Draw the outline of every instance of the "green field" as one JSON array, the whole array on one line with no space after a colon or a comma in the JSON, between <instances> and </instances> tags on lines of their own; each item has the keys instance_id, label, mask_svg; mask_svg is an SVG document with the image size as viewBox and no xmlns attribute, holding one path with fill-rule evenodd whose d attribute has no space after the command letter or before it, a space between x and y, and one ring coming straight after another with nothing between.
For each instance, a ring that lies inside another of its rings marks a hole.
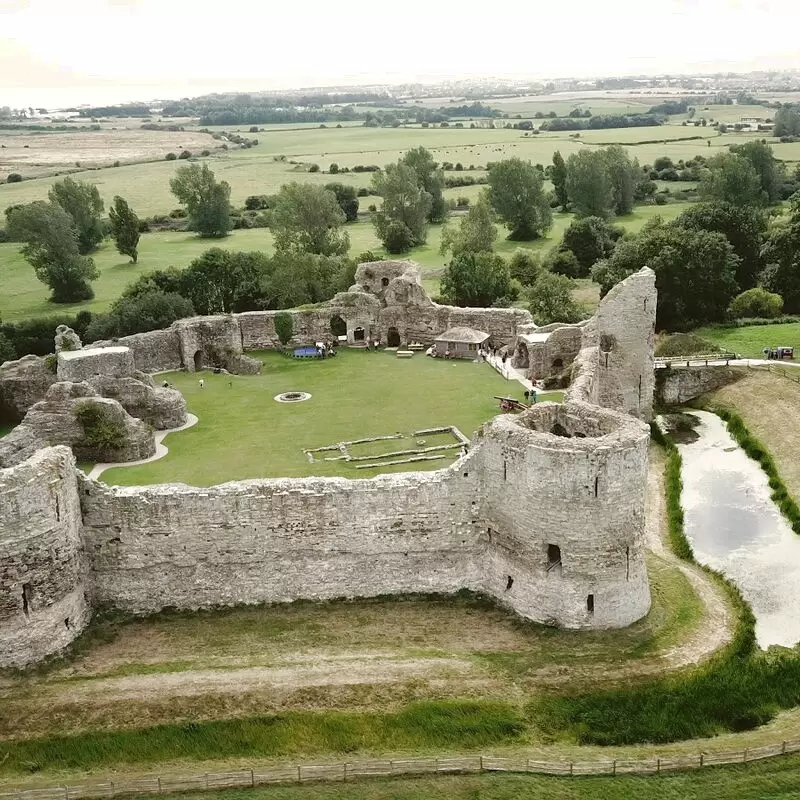
<instances>
[{"instance_id":1,"label":"green field","mask_svg":"<svg viewBox=\"0 0 800 800\"><path fill-rule=\"evenodd\" d=\"M311 464L302 450L363 438L411 432L427 428L455 425L468 437L484 422L499 413L494 395L507 395L522 399L522 385L505 380L487 364L431 359L419 354L405 361L388 352L370 353L343 349L336 358L323 360L295 360L271 351L257 354L265 364L261 376L231 376L202 373L206 386L200 388L196 374L172 373L166 378L185 395L190 411L200 418L197 426L167 437L168 456L147 465L115 468L102 474L105 482L130 485L179 481L200 486L256 477L344 476L366 478L382 472L442 468L460 454L456 448L442 459L375 469L355 470L353 462L321 461ZM295 404L280 404L272 397L288 390L312 393L312 400ZM413 449L415 438L405 438L398 449Z\"/></svg>"},{"instance_id":2,"label":"green field","mask_svg":"<svg viewBox=\"0 0 800 800\"><path fill-rule=\"evenodd\" d=\"M768 347L793 346L798 357L800 357L800 322L794 322L771 325L757 325L738 327L710 327L700 328L695 331L697 335L728 351L737 353L749 358L763 358L763 348Z\"/></svg>"},{"instance_id":3,"label":"green field","mask_svg":"<svg viewBox=\"0 0 800 800\"><path fill-rule=\"evenodd\" d=\"M313 163L326 170L332 162L351 168L359 164L383 165L396 160L413 147L424 146L431 150L437 160L485 167L488 162L516 156L543 164L550 163L554 150L559 149L565 157L585 147L608 143L622 143L644 164L663 154L676 159L712 154L726 149L727 145L759 137L747 134L720 136L714 129L664 125L659 127L587 131L572 139L569 131L525 136L523 131L500 129L422 128L418 126L397 129L369 128L358 126L299 129L293 126L275 126L258 134L259 144L251 149L233 149L212 155L208 160L218 177L231 183L233 203L240 206L248 195L272 193L292 179L324 184L332 177L323 173L307 173L308 166ZM74 173L76 178L96 183L107 205L116 193L124 196L140 215L164 213L177 205L169 190L169 180L181 162L156 161L149 163L99 169ZM0 185L0 211L11 204L43 199L56 176ZM775 153L781 159L800 159L800 144L777 145ZM349 173L334 178L356 186L369 186L370 175ZM698 140L686 140L692 136L706 137ZM633 144L654 140L655 144ZM237 126L247 134L246 126Z\"/></svg>"},{"instance_id":4,"label":"green field","mask_svg":"<svg viewBox=\"0 0 800 800\"><path fill-rule=\"evenodd\" d=\"M272 233L267 229L235 230L223 240L202 239L190 233L176 232L144 234L140 239L138 264L130 264L128 258L120 255L108 240L92 255L101 275L93 284L95 300L81 303L56 305L48 301L49 290L35 278L32 268L19 253L20 245L16 243L0 244L0 273L3 283L3 290L0 296L0 318L6 321L53 314L73 314L80 310L103 311L118 297L126 286L144 273L172 266L183 268L209 248L220 247L236 250L261 250L272 253ZM442 226L430 226L427 244L414 249L404 257L418 262L421 266L426 287L432 296L439 292L437 272L445 266L446 260L439 252ZM546 238L530 242L509 242L501 233L495 249L507 256L519 246L543 253L558 243L572 218L571 214L555 213L553 227ZM637 232L651 217L659 215L667 219L674 218L686 208L686 204L675 203L664 206L639 206L631 214L616 221L628 231ZM346 227L351 241L350 253L354 256L367 250L375 252L378 257L386 256L370 221L365 219ZM362 204L366 206L373 198L362 198ZM454 218L450 224L458 224L458 218Z\"/></svg>"}]
</instances>

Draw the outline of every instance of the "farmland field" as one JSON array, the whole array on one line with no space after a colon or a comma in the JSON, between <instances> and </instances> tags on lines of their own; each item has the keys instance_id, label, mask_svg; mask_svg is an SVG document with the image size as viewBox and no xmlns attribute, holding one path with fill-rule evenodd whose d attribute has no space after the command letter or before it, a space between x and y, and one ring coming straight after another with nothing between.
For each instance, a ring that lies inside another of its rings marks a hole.
<instances>
[{"instance_id":1,"label":"farmland field","mask_svg":"<svg viewBox=\"0 0 800 800\"><path fill-rule=\"evenodd\" d=\"M274 193L282 184L294 180L322 183L335 179L356 186L369 186L370 174L328 175L308 172L309 165L316 164L325 171L333 161L343 167L374 164L381 166L398 159L410 148L424 146L431 150L437 160L484 168L487 163L514 156L548 165L556 148L566 157L586 147L609 143L622 143L643 165L664 154L678 160L725 151L728 145L758 137L754 134L720 135L713 129L670 125L648 128L584 131L575 139L567 132L525 136L523 131L502 129L410 128L370 128L355 126L299 129L293 126L273 126L257 135L260 144L252 148L215 151L209 162L218 177L231 183L233 204L240 206L248 195ZM107 204L116 193L125 197L140 215L164 213L177 205L169 190L169 180L181 162L156 161L142 164L80 172L73 163L81 160L87 135L106 136L110 153L116 136L122 148L131 148L131 137L146 133L150 146L166 152L184 146L191 150L213 149L214 140L189 130L181 134L121 130L90 133L52 134L26 134L16 138L60 136L65 148L56 157L76 171L75 178L96 183ZM0 210L12 204L45 198L54 176L0 185ZM800 159L800 144L778 144L775 155L786 160ZM22 163L6 161L7 167L28 177ZM232 128L250 136L246 125ZM205 143L189 146L198 136ZM124 158L111 155L105 163ZM652 140L652 144L633 144Z\"/></svg>"}]
</instances>

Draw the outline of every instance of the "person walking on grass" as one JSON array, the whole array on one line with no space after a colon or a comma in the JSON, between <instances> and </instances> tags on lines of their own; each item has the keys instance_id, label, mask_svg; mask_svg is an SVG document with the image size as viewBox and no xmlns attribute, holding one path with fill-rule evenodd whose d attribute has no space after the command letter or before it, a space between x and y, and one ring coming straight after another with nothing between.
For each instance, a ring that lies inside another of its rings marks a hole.
<instances>
[{"instance_id":1,"label":"person walking on grass","mask_svg":"<svg viewBox=\"0 0 800 800\"><path fill-rule=\"evenodd\" d=\"M199 388L203 389L204 387L204 379L200 378L198 382Z\"/></svg>"}]
</instances>

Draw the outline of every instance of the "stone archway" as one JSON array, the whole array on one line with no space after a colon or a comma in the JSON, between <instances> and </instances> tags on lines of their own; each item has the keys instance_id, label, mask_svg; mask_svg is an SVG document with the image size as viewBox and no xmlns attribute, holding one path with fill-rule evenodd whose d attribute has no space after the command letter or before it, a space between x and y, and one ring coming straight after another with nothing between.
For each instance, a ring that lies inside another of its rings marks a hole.
<instances>
[{"instance_id":1,"label":"stone archway","mask_svg":"<svg viewBox=\"0 0 800 800\"><path fill-rule=\"evenodd\" d=\"M353 341L365 341L366 335L365 329L360 326L353 329Z\"/></svg>"},{"instance_id":2,"label":"stone archway","mask_svg":"<svg viewBox=\"0 0 800 800\"><path fill-rule=\"evenodd\" d=\"M338 315L333 315L330 320L330 330L333 335L337 337L347 335L347 325L344 319Z\"/></svg>"},{"instance_id":3,"label":"stone archway","mask_svg":"<svg viewBox=\"0 0 800 800\"><path fill-rule=\"evenodd\" d=\"M194 367L194 371L199 371L203 369L204 363L203 354L201 350L196 350L193 357Z\"/></svg>"},{"instance_id":4,"label":"stone archway","mask_svg":"<svg viewBox=\"0 0 800 800\"><path fill-rule=\"evenodd\" d=\"M401 339L399 331L397 327L389 327L387 333L387 347L400 347L401 343Z\"/></svg>"}]
</instances>

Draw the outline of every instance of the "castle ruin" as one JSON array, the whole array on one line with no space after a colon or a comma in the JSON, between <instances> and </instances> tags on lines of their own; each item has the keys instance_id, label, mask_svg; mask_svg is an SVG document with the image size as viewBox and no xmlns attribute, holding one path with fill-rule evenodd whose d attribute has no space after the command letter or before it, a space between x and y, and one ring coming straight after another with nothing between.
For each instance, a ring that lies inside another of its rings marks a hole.
<instances>
[{"instance_id":1,"label":"castle ruin","mask_svg":"<svg viewBox=\"0 0 800 800\"><path fill-rule=\"evenodd\" d=\"M192 609L239 604L372 596L389 593L477 591L490 596L529 620L576 629L602 629L629 625L647 613L650 603L644 544L648 440L654 378L652 356L656 298L654 273L645 268L611 290L593 318L570 333L568 362L573 379L562 404L541 403L517 415L499 415L480 428L467 453L447 469L379 475L371 479L319 478L246 480L203 489L180 484L131 487L110 487L78 470L69 445L42 435L32 451L21 449L0 472L0 666L24 666L61 651L86 627L94 609L105 605L138 615L169 607ZM116 402L134 420L142 410L126 400L131 392L115 390L115 382L134 380L156 391L146 373L219 364L232 371L258 368L244 351L278 346L273 311L180 320L168 329L58 352L58 372L49 383L31 356L0 368L0 402L28 423L30 414L55 391L62 404L81 386L100 400ZM521 357L521 341L537 331L528 313L517 309L459 309L430 302L412 265L407 262L377 262L359 266L355 287L314 309L293 312L294 344L330 338L333 323L343 325L348 342L356 346L363 339L428 343L445 330L456 325L480 329Z\"/></svg>"}]
</instances>

